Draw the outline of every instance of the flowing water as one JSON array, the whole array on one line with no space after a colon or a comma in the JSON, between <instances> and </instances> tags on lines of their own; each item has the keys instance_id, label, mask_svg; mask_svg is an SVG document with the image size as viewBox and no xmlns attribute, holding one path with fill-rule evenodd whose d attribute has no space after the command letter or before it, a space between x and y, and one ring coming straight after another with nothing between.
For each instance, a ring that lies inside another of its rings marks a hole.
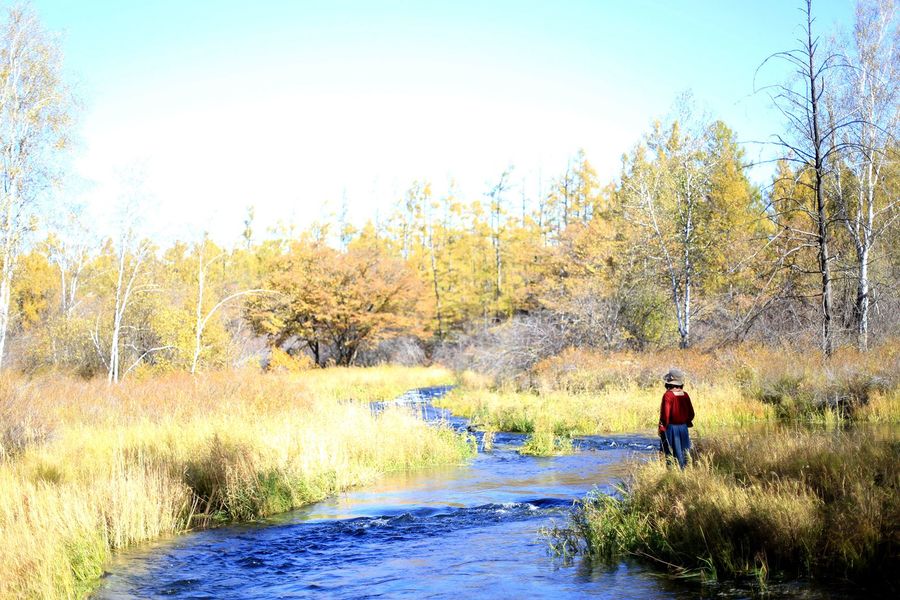
<instances>
[{"instance_id":1,"label":"flowing water","mask_svg":"<svg viewBox=\"0 0 900 600\"><path fill-rule=\"evenodd\" d=\"M549 554L547 541L539 535L540 528L564 523L574 500L595 488L609 493L625 473L628 458L651 456L656 450L655 439L649 436L618 436L578 438L574 455L549 458L521 457L517 452L525 437L517 434L496 434L492 451L482 452L466 465L422 470L385 477L377 483L262 522L193 533L119 555L110 566L96 597L101 598L373 598L455 598L475 596L497 598L547 597L577 598L589 595L604 598L694 598L698 595L740 597L749 595L740 589L709 588L674 580L630 562L601 567L580 559L567 564ZM453 427L464 428L466 423L431 405L430 400L446 392L447 388L429 388L408 393L395 402L416 405L425 418L448 420ZM775 596L819 597L807 587L791 586Z\"/></svg>"}]
</instances>

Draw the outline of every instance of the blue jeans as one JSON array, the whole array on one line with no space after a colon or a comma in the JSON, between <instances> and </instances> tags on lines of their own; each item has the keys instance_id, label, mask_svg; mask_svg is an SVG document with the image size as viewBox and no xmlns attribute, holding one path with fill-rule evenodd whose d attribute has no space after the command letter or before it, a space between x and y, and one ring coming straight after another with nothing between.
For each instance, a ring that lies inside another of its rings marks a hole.
<instances>
[{"instance_id":1,"label":"blue jeans","mask_svg":"<svg viewBox=\"0 0 900 600\"><path fill-rule=\"evenodd\" d=\"M681 469L685 469L687 454L691 447L687 424L671 424L666 427L665 434L670 450L676 458Z\"/></svg>"}]
</instances>

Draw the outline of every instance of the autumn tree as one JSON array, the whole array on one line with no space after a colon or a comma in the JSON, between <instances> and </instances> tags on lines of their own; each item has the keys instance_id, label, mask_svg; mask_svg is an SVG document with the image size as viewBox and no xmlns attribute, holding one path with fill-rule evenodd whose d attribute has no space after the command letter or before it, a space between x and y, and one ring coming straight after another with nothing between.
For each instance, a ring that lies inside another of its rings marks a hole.
<instances>
[{"instance_id":1,"label":"autumn tree","mask_svg":"<svg viewBox=\"0 0 900 600\"><path fill-rule=\"evenodd\" d=\"M68 123L69 94L61 79L61 55L57 43L42 27L33 11L26 7L17 6L9 10L0 30L0 365L2 363L10 317L10 304L13 280L25 235L32 226L37 199L48 183L52 170L52 156L65 148Z\"/></svg>"},{"instance_id":2,"label":"autumn tree","mask_svg":"<svg viewBox=\"0 0 900 600\"><path fill-rule=\"evenodd\" d=\"M107 366L107 379L109 383L118 383L122 376L123 334L126 324L126 314L134 296L147 290L149 284L141 282L140 277L145 261L151 254L152 247L149 241L138 238L131 224L126 224L115 243L110 245L109 249L114 255L114 291L109 339L105 345L101 338L100 319L98 314L98 326L94 333L95 347ZM141 355L135 364L141 360Z\"/></svg>"},{"instance_id":3,"label":"autumn tree","mask_svg":"<svg viewBox=\"0 0 900 600\"><path fill-rule=\"evenodd\" d=\"M89 231L76 213L72 211L65 215L65 224L50 234L45 242L45 246L49 261L55 266L60 283L59 306L62 315L70 314L77 305L84 272L89 260L91 250L93 245Z\"/></svg>"},{"instance_id":4,"label":"autumn tree","mask_svg":"<svg viewBox=\"0 0 900 600\"><path fill-rule=\"evenodd\" d=\"M12 303L18 317L17 321L19 329L26 330L33 329L49 317L57 308L58 296L62 295L53 267L48 260L46 250L40 246L20 256L12 293Z\"/></svg>"},{"instance_id":5,"label":"autumn tree","mask_svg":"<svg viewBox=\"0 0 900 600\"><path fill-rule=\"evenodd\" d=\"M490 201L490 235L493 252L494 284L493 289L494 301L498 307L503 290L503 279L504 275L503 266L503 239L505 231L506 213L505 209L504 194L509 188L509 175L511 169L507 169L501 175L497 183L493 186L488 194Z\"/></svg>"},{"instance_id":6,"label":"autumn tree","mask_svg":"<svg viewBox=\"0 0 900 600\"><path fill-rule=\"evenodd\" d=\"M795 183L809 188L812 194L812 205L808 206L794 198L773 198L773 214L777 218L792 212L805 217L805 225L791 228L791 232L797 240L796 250L812 245L816 251L818 264L814 274L820 281L821 321L821 349L828 358L833 352L835 343L833 283L832 227L836 220L833 206L826 197L826 188L839 148L831 140L852 122L848 116L829 122L826 113L826 93L834 78L834 69L840 66L838 54L827 52L814 32L812 0L806 0L803 9L802 35L794 48L773 54L767 61L774 59L785 62L793 69L794 79L788 83L769 86L773 103L787 121L789 130L786 135L776 135L777 143L785 151L782 160L794 166L793 172L798 174ZM809 182L802 176L804 171L810 172Z\"/></svg>"},{"instance_id":7,"label":"autumn tree","mask_svg":"<svg viewBox=\"0 0 900 600\"><path fill-rule=\"evenodd\" d=\"M211 267L216 263L225 264L226 252L218 250L205 234L201 242L196 248L196 276L197 292L194 315L195 316L193 329L194 339L190 369L191 374L196 373L201 356L204 352L209 350L209 345L204 343L204 335L211 320L217 315L218 311L230 303L254 294L268 293L268 291L260 288L250 289L240 289L230 293L214 290L215 294L210 294L208 276Z\"/></svg>"},{"instance_id":8,"label":"autumn tree","mask_svg":"<svg viewBox=\"0 0 900 600\"><path fill-rule=\"evenodd\" d=\"M247 318L258 333L265 335L277 346L305 345L319 365L324 366L330 355L338 365L351 365L364 346L374 344L388 336L419 332L423 316L416 312L424 290L414 272L400 259L390 255L380 243L372 228L351 242L345 253L307 240L296 241L276 265L265 286L276 294L254 297L247 302Z\"/></svg>"},{"instance_id":9,"label":"autumn tree","mask_svg":"<svg viewBox=\"0 0 900 600\"><path fill-rule=\"evenodd\" d=\"M664 125L658 122L651 133L627 156L617 196L624 218L634 226L637 235L633 242L644 249L646 258L658 264L660 277L665 281L672 306L681 348L690 346L692 320L703 308L697 296L712 289L731 245L734 229L739 221L749 221L753 213L753 197L740 163L740 155L733 133L721 122L692 122L688 110L683 108L681 118Z\"/></svg>"},{"instance_id":10,"label":"autumn tree","mask_svg":"<svg viewBox=\"0 0 900 600\"><path fill-rule=\"evenodd\" d=\"M603 211L598 209L587 223L574 223L567 228L559 242L543 252L540 259L545 265L544 275L541 279L539 295L541 307L552 314L558 315L563 321L572 343L583 346L611 349L623 342L626 335L625 312L627 303L632 299L642 302L646 299L636 292L637 270L624 235L628 225L620 219L608 206Z\"/></svg>"},{"instance_id":11,"label":"autumn tree","mask_svg":"<svg viewBox=\"0 0 900 600\"><path fill-rule=\"evenodd\" d=\"M432 194L431 183L415 181L407 191L404 205L408 221L408 226L415 240L408 252L408 263L414 268L433 295L435 330L438 339L444 339L448 326L448 317L445 307L447 294L453 291L448 288L445 252L448 248L450 230L447 219L447 209L452 200L448 195L437 201Z\"/></svg>"},{"instance_id":12,"label":"autumn tree","mask_svg":"<svg viewBox=\"0 0 900 600\"><path fill-rule=\"evenodd\" d=\"M571 222L586 223L593 218L599 187L594 169L587 159L585 152L580 149L575 156L567 162L565 170L562 175L553 181L551 189L547 197L539 203L537 219L546 229L548 240L558 240Z\"/></svg>"}]
</instances>

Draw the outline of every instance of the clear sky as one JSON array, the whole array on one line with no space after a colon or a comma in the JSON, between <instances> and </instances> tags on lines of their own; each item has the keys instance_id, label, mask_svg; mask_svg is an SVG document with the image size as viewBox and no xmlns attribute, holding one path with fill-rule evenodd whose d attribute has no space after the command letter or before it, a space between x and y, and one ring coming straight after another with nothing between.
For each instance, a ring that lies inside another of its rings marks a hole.
<instances>
[{"instance_id":1,"label":"clear sky","mask_svg":"<svg viewBox=\"0 0 900 600\"><path fill-rule=\"evenodd\" d=\"M621 158L655 119L666 115L678 93L690 89L700 105L735 129L742 140L764 139L782 126L764 94L752 95L754 71L768 54L792 46L800 19L799 0L648 0L427 2L168 0L138 1L32 0L46 27L61 33L66 73L81 102L69 193L89 206L100 229L119 195L123 173L141 172L147 205L144 221L149 233L186 238L208 231L222 241L236 241L247 207L255 204L260 230L283 219L302 226L347 201L352 219L360 221L384 211L416 179L430 179L440 193L454 180L460 196L473 199L486 192L506 166L515 165L513 180L531 195L564 169L567 159L583 147L603 180L616 176ZM853 11L852 0L815 0L814 9L824 34L839 22L849 25ZM769 83L781 76L774 69L767 73ZM756 146L747 148L751 159L760 155Z\"/></svg>"}]
</instances>

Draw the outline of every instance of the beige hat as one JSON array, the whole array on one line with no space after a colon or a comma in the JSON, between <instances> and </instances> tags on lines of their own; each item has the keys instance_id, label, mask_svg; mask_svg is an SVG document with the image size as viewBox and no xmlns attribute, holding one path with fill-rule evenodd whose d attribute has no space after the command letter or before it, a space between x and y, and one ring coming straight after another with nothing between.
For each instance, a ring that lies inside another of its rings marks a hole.
<instances>
[{"instance_id":1,"label":"beige hat","mask_svg":"<svg viewBox=\"0 0 900 600\"><path fill-rule=\"evenodd\" d=\"M667 384L678 386L684 386L684 374L682 370L675 368L671 368L668 372L663 378L663 381Z\"/></svg>"}]
</instances>

